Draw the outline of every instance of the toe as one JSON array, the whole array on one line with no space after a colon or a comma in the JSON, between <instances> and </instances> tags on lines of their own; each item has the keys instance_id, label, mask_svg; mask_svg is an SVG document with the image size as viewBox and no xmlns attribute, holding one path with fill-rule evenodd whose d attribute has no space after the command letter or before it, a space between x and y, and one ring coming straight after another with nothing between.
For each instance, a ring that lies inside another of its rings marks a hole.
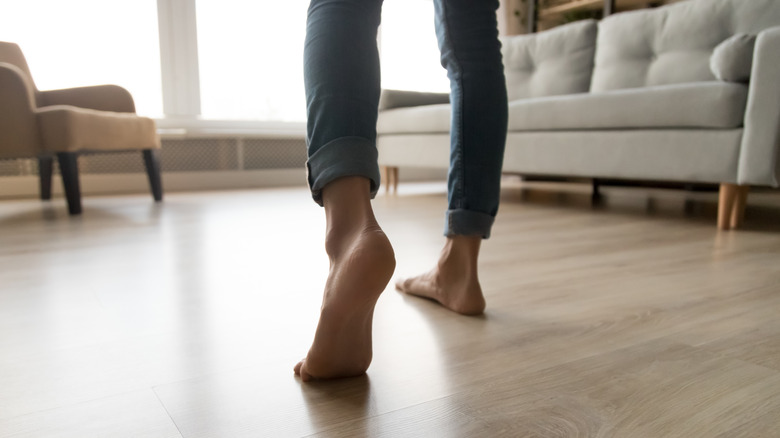
<instances>
[{"instance_id":1,"label":"toe","mask_svg":"<svg viewBox=\"0 0 780 438\"><path fill-rule=\"evenodd\" d=\"M300 369L300 376L303 382L308 382L314 379L313 378L306 370L305 364L303 364Z\"/></svg>"},{"instance_id":2,"label":"toe","mask_svg":"<svg viewBox=\"0 0 780 438\"><path fill-rule=\"evenodd\" d=\"M398 278L395 283L395 289L401 292L406 292L406 287L409 280L404 278Z\"/></svg>"},{"instance_id":3,"label":"toe","mask_svg":"<svg viewBox=\"0 0 780 438\"><path fill-rule=\"evenodd\" d=\"M313 380L313 377L308 373L306 368L305 359L304 359L297 364L294 369L296 375L300 376L303 382L307 382Z\"/></svg>"}]
</instances>

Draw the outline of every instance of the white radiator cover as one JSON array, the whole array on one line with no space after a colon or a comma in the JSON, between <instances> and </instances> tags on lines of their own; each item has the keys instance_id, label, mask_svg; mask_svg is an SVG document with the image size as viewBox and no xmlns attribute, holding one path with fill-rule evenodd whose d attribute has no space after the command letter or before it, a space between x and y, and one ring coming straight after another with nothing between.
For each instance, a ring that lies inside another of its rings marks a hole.
<instances>
[{"instance_id":1,"label":"white radiator cover","mask_svg":"<svg viewBox=\"0 0 780 438\"><path fill-rule=\"evenodd\" d=\"M163 174L163 186L165 191L217 190L306 185L305 163L307 157L305 140L301 138L252 138L225 137L184 138L163 138L160 157ZM85 154L79 157L79 170L83 195L130 193L143 193L149 190L141 154L137 152ZM0 160L0 198L38 197L38 165L36 159L18 159L14 160ZM446 173L440 170L418 169L402 169L402 180L440 180L446 178ZM61 184L55 159L55 175L53 179L53 194L61 194Z\"/></svg>"}]
</instances>

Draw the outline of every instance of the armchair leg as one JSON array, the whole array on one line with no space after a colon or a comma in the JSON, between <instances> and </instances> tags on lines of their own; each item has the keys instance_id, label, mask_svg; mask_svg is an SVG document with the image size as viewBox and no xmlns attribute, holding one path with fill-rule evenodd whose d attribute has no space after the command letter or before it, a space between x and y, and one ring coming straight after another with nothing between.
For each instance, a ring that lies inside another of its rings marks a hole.
<instances>
[{"instance_id":1,"label":"armchair leg","mask_svg":"<svg viewBox=\"0 0 780 438\"><path fill-rule=\"evenodd\" d=\"M592 182L592 188L591 199L592 203L597 203L600 199L601 201L601 194L600 190L601 184L599 179L593 177Z\"/></svg>"},{"instance_id":2,"label":"armchair leg","mask_svg":"<svg viewBox=\"0 0 780 438\"><path fill-rule=\"evenodd\" d=\"M145 166L149 181L152 194L156 202L162 201L163 195L161 177L161 169L159 159L159 149L145 149L143 152L143 157Z\"/></svg>"},{"instance_id":3,"label":"armchair leg","mask_svg":"<svg viewBox=\"0 0 780 438\"><path fill-rule=\"evenodd\" d=\"M50 200L51 198L52 177L53 171L53 156L40 156L38 159L39 166L40 194L41 200Z\"/></svg>"},{"instance_id":4,"label":"armchair leg","mask_svg":"<svg viewBox=\"0 0 780 438\"><path fill-rule=\"evenodd\" d=\"M82 213L80 188L78 170L78 154L70 152L57 153L58 160L64 188L67 200L69 213L74 216Z\"/></svg>"}]
</instances>

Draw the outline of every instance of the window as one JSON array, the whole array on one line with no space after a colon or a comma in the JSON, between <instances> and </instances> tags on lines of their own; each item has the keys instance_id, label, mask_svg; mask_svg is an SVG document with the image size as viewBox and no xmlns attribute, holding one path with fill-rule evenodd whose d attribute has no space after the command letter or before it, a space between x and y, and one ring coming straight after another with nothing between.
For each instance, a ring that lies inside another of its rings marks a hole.
<instances>
[{"instance_id":1,"label":"window","mask_svg":"<svg viewBox=\"0 0 780 438\"><path fill-rule=\"evenodd\" d=\"M202 117L213 119L256 119L272 121L305 121L305 98L303 76L303 54L308 0L259 1L255 0L197 0L198 53L200 68L200 86Z\"/></svg>"},{"instance_id":2,"label":"window","mask_svg":"<svg viewBox=\"0 0 780 438\"><path fill-rule=\"evenodd\" d=\"M449 92L449 84L446 74L439 61L439 53L434 24L434 10L432 0L390 0L384 2L380 40L382 67L382 88L422 91Z\"/></svg>"},{"instance_id":3,"label":"window","mask_svg":"<svg viewBox=\"0 0 780 438\"><path fill-rule=\"evenodd\" d=\"M158 26L158 0L0 0L0 40L18 42L23 49L38 87L42 90L111 83L126 87L134 96L139 114L163 118L160 31L167 42L176 37L173 54L162 65L177 81L166 85L166 92L188 80L192 88L175 89L173 101L184 96L196 96L176 110L191 116L188 123L204 123L201 119L283 122L304 122L306 117L303 78L303 49L309 0L190 0L166 3L171 8L171 16ZM384 2L380 42L382 65L382 87L387 88L446 92L449 88L446 73L440 65L434 25L432 0L392 0ZM196 39L198 63L179 62L188 58L181 50L189 39ZM195 10L194 18L185 12Z\"/></svg>"},{"instance_id":4,"label":"window","mask_svg":"<svg viewBox=\"0 0 780 438\"><path fill-rule=\"evenodd\" d=\"M24 53L38 88L42 90L104 84L117 84L129 90L134 97L138 114L153 116L162 116L162 98L156 0L132 0L116 1L94 0L0 0L0 40L18 43Z\"/></svg>"},{"instance_id":5,"label":"window","mask_svg":"<svg viewBox=\"0 0 780 438\"><path fill-rule=\"evenodd\" d=\"M275 121L305 121L305 96L303 82L303 56L308 0L263 1L251 0L197 0L198 51L200 70L200 91L202 115L208 119L255 119ZM431 0L393 0L384 2L381 33L382 87L387 88L427 91L449 91L449 85L445 72L439 62L439 53L434 28L433 4Z\"/></svg>"}]
</instances>

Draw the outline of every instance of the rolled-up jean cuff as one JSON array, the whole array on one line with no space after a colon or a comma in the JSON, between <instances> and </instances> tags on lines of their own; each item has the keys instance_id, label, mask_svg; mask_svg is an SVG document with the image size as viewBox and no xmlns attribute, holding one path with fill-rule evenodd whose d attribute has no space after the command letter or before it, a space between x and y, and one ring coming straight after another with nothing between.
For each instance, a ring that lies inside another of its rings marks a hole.
<instances>
[{"instance_id":1,"label":"rolled-up jean cuff","mask_svg":"<svg viewBox=\"0 0 780 438\"><path fill-rule=\"evenodd\" d=\"M361 137L341 137L327 143L316 151L307 161L307 177L312 196L315 202L322 206L322 190L327 184L340 177L353 176L361 176L370 180L371 199L375 196L380 184L380 175L377 160L378 156L376 145L371 140Z\"/></svg>"},{"instance_id":2,"label":"rolled-up jean cuff","mask_svg":"<svg viewBox=\"0 0 780 438\"><path fill-rule=\"evenodd\" d=\"M449 237L456 235L473 236L478 235L485 239L489 238L492 226L494 222L495 218L489 214L485 213L459 209L448 210L446 214L445 235Z\"/></svg>"}]
</instances>

